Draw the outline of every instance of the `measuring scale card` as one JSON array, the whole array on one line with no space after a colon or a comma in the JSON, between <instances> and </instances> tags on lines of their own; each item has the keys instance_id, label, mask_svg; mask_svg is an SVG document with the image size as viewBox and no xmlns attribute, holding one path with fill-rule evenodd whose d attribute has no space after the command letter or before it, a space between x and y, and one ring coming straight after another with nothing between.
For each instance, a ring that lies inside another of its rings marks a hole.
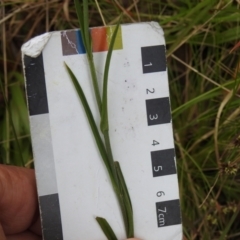
<instances>
[{"instance_id":1,"label":"measuring scale card","mask_svg":"<svg viewBox=\"0 0 240 240\"><path fill-rule=\"evenodd\" d=\"M102 240L107 239L94 218L98 216L106 218L115 232L119 240L126 239L123 221L117 200L88 122L85 112L70 78L64 66L64 61L72 69L83 89L95 119L99 126L100 118L95 99L88 62L81 35L80 30L70 30L47 33L32 39L23 45L22 51L31 129L31 133L38 191L44 240ZM108 89L108 101L110 136L114 159L120 163L130 194L133 207L135 230L135 237L145 240L182 240L182 230L178 184L170 105L168 79L165 54L166 50L163 30L156 22L125 24L119 27L110 65ZM101 93L104 66L110 40L115 26L90 28L94 59L96 66Z\"/></svg>"}]
</instances>

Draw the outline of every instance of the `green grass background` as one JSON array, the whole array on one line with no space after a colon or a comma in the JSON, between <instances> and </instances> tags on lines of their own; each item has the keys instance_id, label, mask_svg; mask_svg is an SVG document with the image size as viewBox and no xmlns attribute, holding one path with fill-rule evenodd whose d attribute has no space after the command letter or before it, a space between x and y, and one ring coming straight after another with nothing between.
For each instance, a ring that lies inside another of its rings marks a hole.
<instances>
[{"instance_id":1,"label":"green grass background","mask_svg":"<svg viewBox=\"0 0 240 240\"><path fill-rule=\"evenodd\" d=\"M170 85L172 111L176 149L184 234L184 239L208 240L240 239L240 177L239 173L240 159L239 153L240 141L240 87L240 64L239 60L240 46L240 0L108 0L91 0L89 7L91 26L98 26L106 24L116 24L121 13L123 13L122 23L132 23L142 21L158 21L164 30L167 44L168 69ZM33 160L23 77L20 50L22 44L34 36L49 31L77 28L78 24L75 9L71 0L58 1L54 0L16 1L0 1L0 80L2 84L0 91L0 163L29 167L33 167Z\"/></svg>"}]
</instances>

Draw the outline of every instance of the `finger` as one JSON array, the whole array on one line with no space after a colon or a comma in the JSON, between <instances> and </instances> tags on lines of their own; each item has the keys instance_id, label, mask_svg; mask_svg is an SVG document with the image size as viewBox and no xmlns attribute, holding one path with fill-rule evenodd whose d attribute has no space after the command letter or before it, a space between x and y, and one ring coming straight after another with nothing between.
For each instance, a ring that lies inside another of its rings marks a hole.
<instances>
[{"instance_id":1,"label":"finger","mask_svg":"<svg viewBox=\"0 0 240 240\"><path fill-rule=\"evenodd\" d=\"M126 239L129 240L141 240L137 238L129 238L131 239Z\"/></svg>"},{"instance_id":2,"label":"finger","mask_svg":"<svg viewBox=\"0 0 240 240\"><path fill-rule=\"evenodd\" d=\"M2 240L6 240L6 238L1 225L0 226L0 239Z\"/></svg>"},{"instance_id":3,"label":"finger","mask_svg":"<svg viewBox=\"0 0 240 240\"><path fill-rule=\"evenodd\" d=\"M35 177L33 170L23 168L8 166L0 165L0 213L0 222L4 231L6 235L16 234L24 231L28 229L33 223L37 221L38 216L38 206ZM40 225L38 228L39 232L41 232Z\"/></svg>"},{"instance_id":4,"label":"finger","mask_svg":"<svg viewBox=\"0 0 240 240\"><path fill-rule=\"evenodd\" d=\"M30 232L25 232L23 233L17 234L8 236L7 235L6 240L41 240L43 239L39 236Z\"/></svg>"}]
</instances>

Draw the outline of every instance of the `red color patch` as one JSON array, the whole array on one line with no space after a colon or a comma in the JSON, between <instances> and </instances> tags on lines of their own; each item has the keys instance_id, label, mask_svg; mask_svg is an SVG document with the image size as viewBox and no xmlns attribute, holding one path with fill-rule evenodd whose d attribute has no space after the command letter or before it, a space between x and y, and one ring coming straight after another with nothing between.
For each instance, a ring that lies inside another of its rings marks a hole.
<instances>
[{"instance_id":1,"label":"red color patch","mask_svg":"<svg viewBox=\"0 0 240 240\"><path fill-rule=\"evenodd\" d=\"M104 27L100 28L95 28L91 29L92 45L92 51L95 52L107 51L108 50L107 35L107 29Z\"/></svg>"}]
</instances>

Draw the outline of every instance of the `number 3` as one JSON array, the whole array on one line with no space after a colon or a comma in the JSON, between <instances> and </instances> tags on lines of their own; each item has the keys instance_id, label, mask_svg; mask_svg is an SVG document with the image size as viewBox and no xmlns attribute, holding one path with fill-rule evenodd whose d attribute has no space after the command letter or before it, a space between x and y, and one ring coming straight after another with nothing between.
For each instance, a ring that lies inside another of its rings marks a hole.
<instances>
[{"instance_id":1,"label":"number 3","mask_svg":"<svg viewBox=\"0 0 240 240\"><path fill-rule=\"evenodd\" d=\"M149 119L151 120L155 120L158 119L158 114L154 115L156 116L149 115Z\"/></svg>"}]
</instances>

